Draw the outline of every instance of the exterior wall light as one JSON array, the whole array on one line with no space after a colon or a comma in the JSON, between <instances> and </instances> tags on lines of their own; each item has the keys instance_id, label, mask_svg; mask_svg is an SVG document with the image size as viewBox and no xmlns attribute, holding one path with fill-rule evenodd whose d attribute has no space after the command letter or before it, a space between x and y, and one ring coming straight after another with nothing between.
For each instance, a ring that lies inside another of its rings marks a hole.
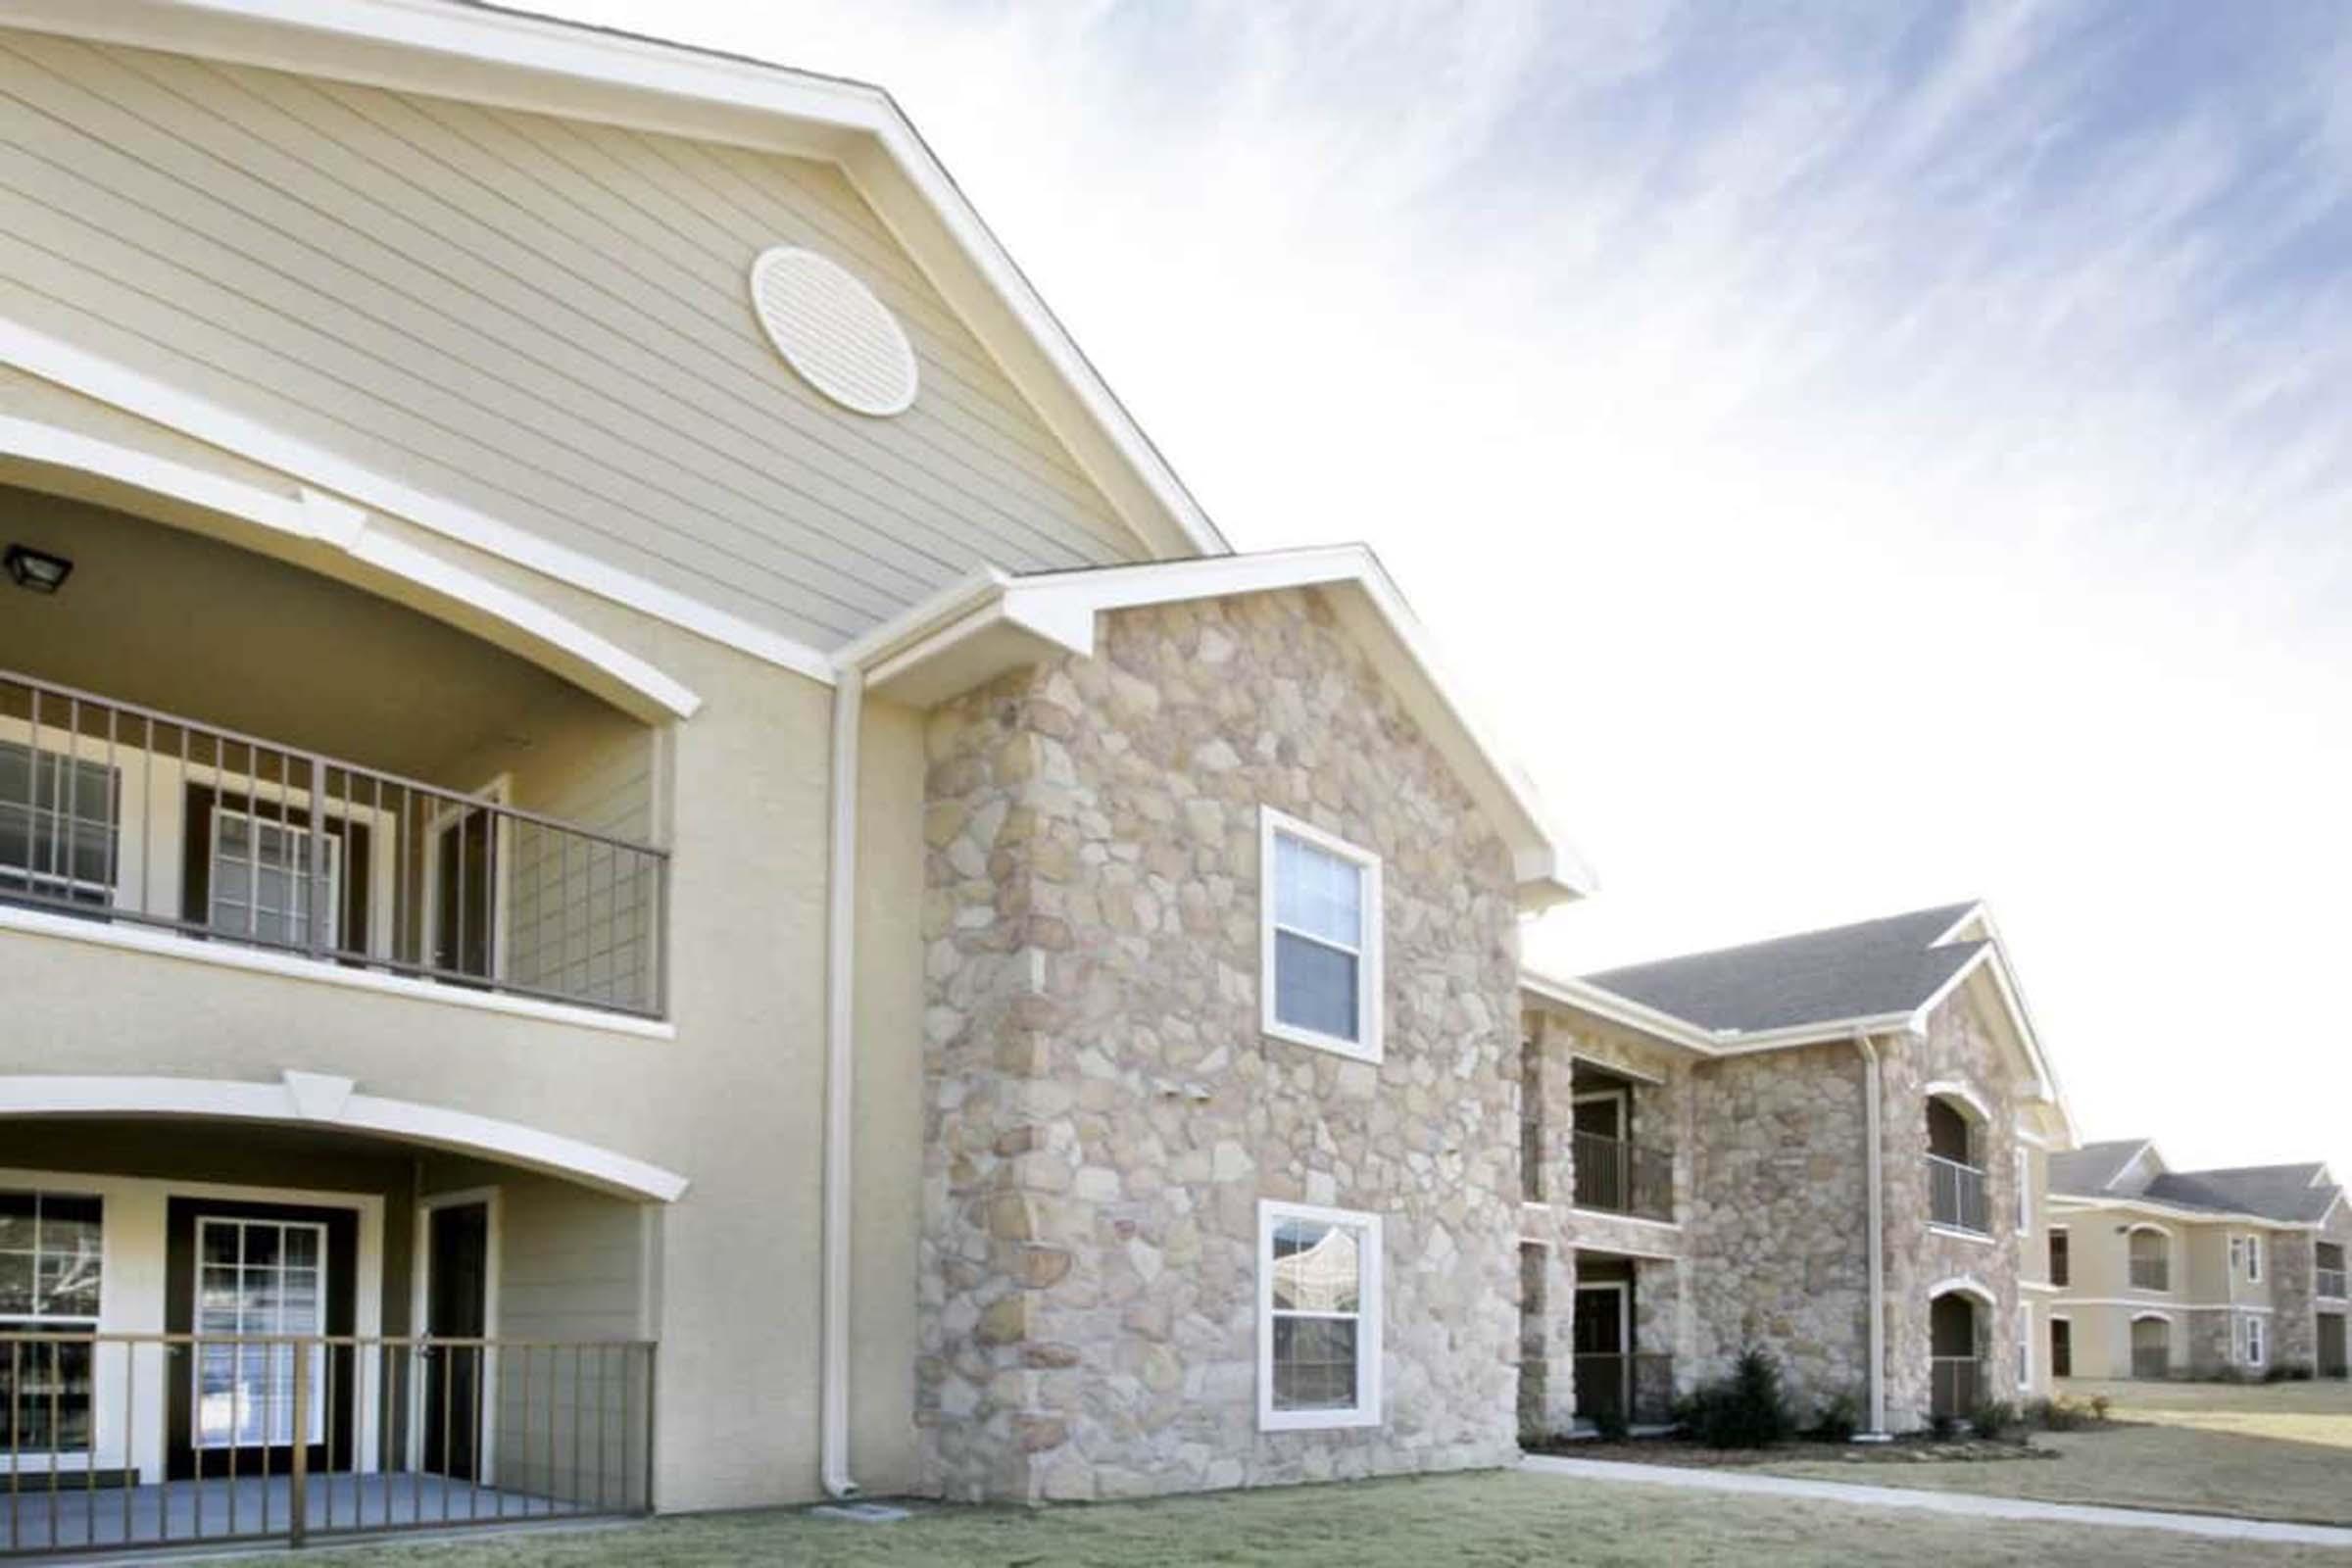
<instances>
[{"instance_id":1,"label":"exterior wall light","mask_svg":"<svg viewBox=\"0 0 2352 1568\"><path fill-rule=\"evenodd\" d=\"M69 559L39 551L21 544L11 544L6 551L4 561L7 574L19 587L44 595L56 594L74 570L74 563Z\"/></svg>"}]
</instances>

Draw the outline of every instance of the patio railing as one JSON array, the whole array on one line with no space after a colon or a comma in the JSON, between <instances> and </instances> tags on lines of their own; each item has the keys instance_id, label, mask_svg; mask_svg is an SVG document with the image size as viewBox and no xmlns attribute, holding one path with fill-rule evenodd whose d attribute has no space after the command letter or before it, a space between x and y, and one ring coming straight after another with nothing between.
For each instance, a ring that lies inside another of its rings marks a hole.
<instances>
[{"instance_id":1,"label":"patio railing","mask_svg":"<svg viewBox=\"0 0 2352 1568\"><path fill-rule=\"evenodd\" d=\"M1578 1132L1572 1135L1574 1169L1574 1200L1577 1207L1666 1221L1673 1219L1673 1164L1670 1152L1600 1135Z\"/></svg>"},{"instance_id":2,"label":"patio railing","mask_svg":"<svg viewBox=\"0 0 2352 1568\"><path fill-rule=\"evenodd\" d=\"M664 851L575 823L80 691L0 670L0 903L454 985L649 1016L663 1009Z\"/></svg>"},{"instance_id":3,"label":"patio railing","mask_svg":"<svg viewBox=\"0 0 2352 1568\"><path fill-rule=\"evenodd\" d=\"M2343 1298L2347 1297L2347 1271L2342 1268L2323 1268L2315 1270L2315 1288L2318 1296L2328 1298Z\"/></svg>"},{"instance_id":4,"label":"patio railing","mask_svg":"<svg viewBox=\"0 0 2352 1568\"><path fill-rule=\"evenodd\" d=\"M1620 1417L1626 1426L1667 1425L1674 1420L1673 1357L1668 1353L1579 1353L1574 1356L1575 1407L1577 1420L1601 1427Z\"/></svg>"},{"instance_id":5,"label":"patio railing","mask_svg":"<svg viewBox=\"0 0 2352 1568\"><path fill-rule=\"evenodd\" d=\"M2169 1255L2135 1256L2129 1259L2128 1275L2130 1286L2134 1289L2156 1292L2170 1291Z\"/></svg>"},{"instance_id":6,"label":"patio railing","mask_svg":"<svg viewBox=\"0 0 2352 1568\"><path fill-rule=\"evenodd\" d=\"M1985 1174L1983 1170L1936 1154L1926 1155L1933 1223L1978 1234L1989 1234Z\"/></svg>"},{"instance_id":7,"label":"patio railing","mask_svg":"<svg viewBox=\"0 0 2352 1568\"><path fill-rule=\"evenodd\" d=\"M318 1538L537 1520L636 1514L650 1511L655 1348L652 1342L13 1332L0 1335L0 1554L31 1555Z\"/></svg>"},{"instance_id":8,"label":"patio railing","mask_svg":"<svg viewBox=\"0 0 2352 1568\"><path fill-rule=\"evenodd\" d=\"M1977 1409L1983 1396L1983 1365L1978 1357L1932 1356L1931 1361L1931 1414L1964 1420Z\"/></svg>"}]
</instances>

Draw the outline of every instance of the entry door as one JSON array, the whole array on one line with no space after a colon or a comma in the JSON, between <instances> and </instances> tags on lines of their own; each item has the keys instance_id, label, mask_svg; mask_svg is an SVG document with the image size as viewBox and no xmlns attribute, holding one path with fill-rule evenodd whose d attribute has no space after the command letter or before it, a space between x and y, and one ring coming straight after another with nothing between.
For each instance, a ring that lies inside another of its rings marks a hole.
<instances>
[{"instance_id":1,"label":"entry door","mask_svg":"<svg viewBox=\"0 0 2352 1568\"><path fill-rule=\"evenodd\" d=\"M170 1450L166 1472L172 1477L282 1474L290 1467L296 1444L306 1447L311 1468L321 1471L351 1465L352 1354L350 1348L307 1342L353 1333L358 1218L351 1210L173 1199L167 1219L167 1330L197 1336L197 1344L174 1350L168 1407ZM297 1413L297 1362L308 1379L308 1398ZM296 1343L256 1344L257 1337L295 1336Z\"/></svg>"},{"instance_id":2,"label":"entry door","mask_svg":"<svg viewBox=\"0 0 2352 1568\"><path fill-rule=\"evenodd\" d=\"M443 975L493 978L497 947L497 835L495 814L477 807L457 807L435 824L431 962Z\"/></svg>"},{"instance_id":3,"label":"entry door","mask_svg":"<svg viewBox=\"0 0 2352 1568\"><path fill-rule=\"evenodd\" d=\"M480 1340L487 1335L488 1203L473 1201L439 1206L429 1211L425 1332L431 1339ZM483 1346L433 1346L426 1350L422 1407L423 1468L433 1473L470 1481L479 1479L479 1447L487 1353Z\"/></svg>"},{"instance_id":4,"label":"entry door","mask_svg":"<svg viewBox=\"0 0 2352 1568\"><path fill-rule=\"evenodd\" d=\"M2322 1375L2341 1378L2347 1373L2346 1316L2340 1313L2321 1313L2318 1317L2318 1363Z\"/></svg>"},{"instance_id":5,"label":"entry door","mask_svg":"<svg viewBox=\"0 0 2352 1568\"><path fill-rule=\"evenodd\" d=\"M1574 1338L1577 1413L1597 1424L1608 1416L1626 1417L1630 1408L1629 1390L1630 1360L1623 1291L1612 1288L1581 1287L1575 1292Z\"/></svg>"},{"instance_id":6,"label":"entry door","mask_svg":"<svg viewBox=\"0 0 2352 1568\"><path fill-rule=\"evenodd\" d=\"M2071 1321L2064 1319L2053 1319L2050 1324L2051 1348L2051 1369L2053 1377L2066 1378L2072 1377L2071 1333Z\"/></svg>"}]
</instances>

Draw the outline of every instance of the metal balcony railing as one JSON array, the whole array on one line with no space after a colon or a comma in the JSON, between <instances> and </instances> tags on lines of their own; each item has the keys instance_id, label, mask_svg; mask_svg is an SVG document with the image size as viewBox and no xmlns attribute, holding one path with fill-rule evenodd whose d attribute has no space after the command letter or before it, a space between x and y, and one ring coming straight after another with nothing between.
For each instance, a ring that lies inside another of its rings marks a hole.
<instances>
[{"instance_id":1,"label":"metal balcony railing","mask_svg":"<svg viewBox=\"0 0 2352 1568\"><path fill-rule=\"evenodd\" d=\"M1937 1416L1963 1420L1975 1412L1983 1398L1984 1386L1983 1363L1979 1357L1931 1356L1931 1413Z\"/></svg>"},{"instance_id":2,"label":"metal balcony railing","mask_svg":"<svg viewBox=\"0 0 2352 1568\"><path fill-rule=\"evenodd\" d=\"M1574 1165L1574 1201L1578 1207L1664 1221L1673 1219L1673 1165L1671 1153L1613 1138L1580 1132L1571 1137Z\"/></svg>"},{"instance_id":3,"label":"metal balcony railing","mask_svg":"<svg viewBox=\"0 0 2352 1568\"><path fill-rule=\"evenodd\" d=\"M2345 1298L2347 1295L2347 1271L2342 1267L2332 1268L2322 1267L2315 1270L2315 1289L2318 1296L2328 1298Z\"/></svg>"},{"instance_id":4,"label":"metal balcony railing","mask_svg":"<svg viewBox=\"0 0 2352 1568\"><path fill-rule=\"evenodd\" d=\"M2166 1292L2170 1290L2169 1256L2133 1256L2129 1261L2129 1281L2132 1288L2155 1292Z\"/></svg>"},{"instance_id":5,"label":"metal balcony railing","mask_svg":"<svg viewBox=\"0 0 2352 1568\"><path fill-rule=\"evenodd\" d=\"M1577 1420L1603 1427L1620 1418L1626 1426L1662 1426L1674 1421L1673 1356L1665 1353L1579 1353L1573 1356Z\"/></svg>"},{"instance_id":6,"label":"metal balcony railing","mask_svg":"<svg viewBox=\"0 0 2352 1568\"><path fill-rule=\"evenodd\" d=\"M1984 1173L1982 1169L1931 1153L1926 1156L1933 1223L1979 1234L1990 1234Z\"/></svg>"},{"instance_id":7,"label":"metal balcony railing","mask_svg":"<svg viewBox=\"0 0 2352 1568\"><path fill-rule=\"evenodd\" d=\"M666 852L569 821L0 670L0 902L446 984L655 1017L663 1007Z\"/></svg>"},{"instance_id":8,"label":"metal balcony railing","mask_svg":"<svg viewBox=\"0 0 2352 1568\"><path fill-rule=\"evenodd\" d=\"M0 1447L9 1464L0 1488L0 1553L32 1555L277 1540L299 1545L309 1539L537 1520L638 1514L650 1511L655 1346L651 1342L0 1332Z\"/></svg>"}]
</instances>

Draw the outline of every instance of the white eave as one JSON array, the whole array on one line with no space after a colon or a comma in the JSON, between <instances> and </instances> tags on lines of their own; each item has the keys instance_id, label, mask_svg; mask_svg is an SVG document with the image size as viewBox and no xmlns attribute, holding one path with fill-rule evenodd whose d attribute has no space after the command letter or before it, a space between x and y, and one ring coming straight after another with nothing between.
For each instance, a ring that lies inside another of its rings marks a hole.
<instances>
[{"instance_id":1,"label":"white eave","mask_svg":"<svg viewBox=\"0 0 2352 1568\"><path fill-rule=\"evenodd\" d=\"M868 691L914 708L927 708L1015 667L1069 654L1093 655L1101 613L1131 608L1309 587L1323 591L1336 615L1511 847L1522 907L1533 909L1588 895L1595 885L1589 867L1547 825L1530 787L1501 755L1439 664L1425 632L1371 551L1352 545L1015 576L996 569L977 572L843 648L837 662L861 673Z\"/></svg>"},{"instance_id":2,"label":"white eave","mask_svg":"<svg viewBox=\"0 0 2352 1568\"><path fill-rule=\"evenodd\" d=\"M874 86L554 19L452 0L14 0L3 19L7 25L684 136L826 162L842 170L1142 541L1163 559L1226 553L1230 547L1081 352L887 92Z\"/></svg>"}]
</instances>

